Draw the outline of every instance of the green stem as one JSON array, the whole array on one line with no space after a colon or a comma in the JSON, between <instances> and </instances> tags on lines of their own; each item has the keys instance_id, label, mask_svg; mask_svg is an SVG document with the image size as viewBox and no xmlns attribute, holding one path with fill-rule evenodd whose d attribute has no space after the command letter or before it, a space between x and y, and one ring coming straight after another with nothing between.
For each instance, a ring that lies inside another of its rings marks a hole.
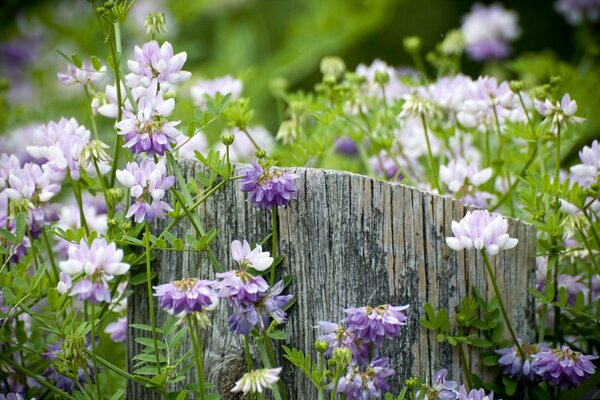
<instances>
[{"instance_id":1,"label":"green stem","mask_svg":"<svg viewBox=\"0 0 600 400\"><path fill-rule=\"evenodd\" d=\"M273 363L272 365L267 349L265 337L257 339L257 345L263 366L268 369L273 368ZM280 390L280 386L281 381L272 386L273 396L275 400L284 400L283 392Z\"/></svg>"},{"instance_id":2,"label":"green stem","mask_svg":"<svg viewBox=\"0 0 600 400\"><path fill-rule=\"evenodd\" d=\"M324 370L325 372L326 364L324 352L320 351L319 354L319 374L322 375ZM324 388L322 387L323 383L324 382L320 381L317 390L318 388L318 400L324 400Z\"/></svg>"},{"instance_id":3,"label":"green stem","mask_svg":"<svg viewBox=\"0 0 600 400\"><path fill-rule=\"evenodd\" d=\"M81 224L84 228L86 234L89 238L89 230L84 213L81 189L77 180L74 180L69 173L69 177L71 181L73 186L73 190L79 210Z\"/></svg>"},{"instance_id":4,"label":"green stem","mask_svg":"<svg viewBox=\"0 0 600 400\"><path fill-rule=\"evenodd\" d=\"M468 365L462 344L459 344L458 346L460 362L461 362L467 385L468 389L472 389L473 387L471 375L471 370L469 365Z\"/></svg>"},{"instance_id":5,"label":"green stem","mask_svg":"<svg viewBox=\"0 0 600 400\"><path fill-rule=\"evenodd\" d=\"M481 252L484 262L486 268L491 282L503 316L505 322L515 345L520 355L522 360L526 360L526 356L520 345L507 314L502 297L497 285L495 276L484 248Z\"/></svg>"},{"instance_id":6,"label":"green stem","mask_svg":"<svg viewBox=\"0 0 600 400\"><path fill-rule=\"evenodd\" d=\"M113 207L111 202L109 199L107 190L105 182L100 170L96 159L93 160L93 161L96 172L100 183L104 198L107 207L107 211L108 219L112 219L113 217Z\"/></svg>"},{"instance_id":7,"label":"green stem","mask_svg":"<svg viewBox=\"0 0 600 400\"><path fill-rule=\"evenodd\" d=\"M203 373L203 356L201 342L199 336L197 324L194 317L192 315L188 315L188 326L191 338L194 351L196 366L199 388L199 396L201 400L205 400L205 387Z\"/></svg>"},{"instance_id":8,"label":"green stem","mask_svg":"<svg viewBox=\"0 0 600 400\"><path fill-rule=\"evenodd\" d=\"M277 224L277 208L276 206L272 208L271 213L272 236L271 240L272 244L272 249L271 256L275 259L277 256L277 242L278 238L277 233L278 233ZM270 286L273 286L275 282L275 266L273 265L270 272Z\"/></svg>"},{"instance_id":9,"label":"green stem","mask_svg":"<svg viewBox=\"0 0 600 400\"><path fill-rule=\"evenodd\" d=\"M440 195L442 193L439 185L438 176L439 171L438 171L432 152L430 142L428 135L428 131L424 113L420 113L420 117L422 124L426 141L429 159L431 169L434 182L434 185Z\"/></svg>"},{"instance_id":10,"label":"green stem","mask_svg":"<svg viewBox=\"0 0 600 400\"><path fill-rule=\"evenodd\" d=\"M560 161L561 161L560 157L561 135L561 125L559 124L557 125L556 152L556 161L555 180L556 184L558 184L560 176ZM557 200L558 202L558 197Z\"/></svg>"},{"instance_id":11,"label":"green stem","mask_svg":"<svg viewBox=\"0 0 600 400\"><path fill-rule=\"evenodd\" d=\"M555 349L559 341L561 335L560 332L561 331L560 326L561 313L560 308L557 304L553 307L554 315L554 323L553 342L553 346ZM553 278L553 283L555 296L559 295L558 294L558 278L559 260L559 256L557 253L554 261Z\"/></svg>"},{"instance_id":12,"label":"green stem","mask_svg":"<svg viewBox=\"0 0 600 400\"><path fill-rule=\"evenodd\" d=\"M152 285L151 262L150 237L150 228L147 222L145 224L145 232L144 239L146 247L146 256L147 290L149 310L151 320L152 332L152 336L154 344L154 348L156 359L157 370L159 375L161 374L161 366L159 357L157 336L156 325L153 301Z\"/></svg>"},{"instance_id":13,"label":"green stem","mask_svg":"<svg viewBox=\"0 0 600 400\"><path fill-rule=\"evenodd\" d=\"M54 254L53 250L50 245L45 226L42 230L42 235L44 243L45 244L48 255L50 261L56 282L51 283L54 285L59 282L59 275L57 266L54 258Z\"/></svg>"},{"instance_id":14,"label":"green stem","mask_svg":"<svg viewBox=\"0 0 600 400\"><path fill-rule=\"evenodd\" d=\"M99 140L98 130L97 127L96 122L91 103L91 99L87 85L84 85L84 89L86 97L90 119L92 124L92 130L94 134L94 139Z\"/></svg>"},{"instance_id":15,"label":"green stem","mask_svg":"<svg viewBox=\"0 0 600 400\"><path fill-rule=\"evenodd\" d=\"M499 200L496 204L489 209L489 211L495 211L499 206L503 204L506 199L510 196L518 184L519 182L519 178L523 178L526 172L529 168L535 159L536 154L537 152L537 148L533 146L530 156L522 170L520 172L518 177L511 185L508 190Z\"/></svg>"},{"instance_id":16,"label":"green stem","mask_svg":"<svg viewBox=\"0 0 600 400\"><path fill-rule=\"evenodd\" d=\"M493 111L494 119L499 142L500 153L504 159L506 156L504 148L504 142L501 131L496 105L493 102L493 108L492 106ZM512 185L508 168L506 161L502 161L502 170L504 174L504 177L507 183L509 188L513 186ZM511 214L514 218L515 213L513 200L511 195L510 200L510 204Z\"/></svg>"},{"instance_id":17,"label":"green stem","mask_svg":"<svg viewBox=\"0 0 600 400\"><path fill-rule=\"evenodd\" d=\"M47 378L40 377L28 369L25 368L8 357L1 353L0 354L0 360L9 365L13 369L21 374L31 378L37 382L42 386L51 391L61 398L69 400L77 400L76 398L54 386L49 383L48 382Z\"/></svg>"},{"instance_id":18,"label":"green stem","mask_svg":"<svg viewBox=\"0 0 600 400\"><path fill-rule=\"evenodd\" d=\"M245 352L245 356L247 372L251 372L253 369L253 365L250 352L249 342L249 338L248 336L244 336L244 342L245 346L244 348Z\"/></svg>"},{"instance_id":19,"label":"green stem","mask_svg":"<svg viewBox=\"0 0 600 400\"><path fill-rule=\"evenodd\" d=\"M110 47L114 65L115 81L117 96L117 103L118 109L117 122L122 120L122 106L123 102L121 90L121 86L120 69L122 49L121 48L121 36L120 25L117 20L114 24L114 31L115 45ZM110 186L114 187L116 172L119 162L119 156L122 150L122 136L117 134L115 140L113 162L111 173Z\"/></svg>"},{"instance_id":20,"label":"green stem","mask_svg":"<svg viewBox=\"0 0 600 400\"><path fill-rule=\"evenodd\" d=\"M91 305L91 349L92 355L93 369L95 380L95 385L98 397L99 400L103 398L102 397L100 387L100 378L98 372L96 354L96 344L95 346L96 332L95 330L96 326L95 324L96 320L95 309L95 305L93 302Z\"/></svg>"},{"instance_id":21,"label":"green stem","mask_svg":"<svg viewBox=\"0 0 600 400\"><path fill-rule=\"evenodd\" d=\"M261 149L255 141L247 130L246 128L242 129L242 130L257 150L259 150Z\"/></svg>"},{"instance_id":22,"label":"green stem","mask_svg":"<svg viewBox=\"0 0 600 400\"><path fill-rule=\"evenodd\" d=\"M334 378L334 385L330 395L330 400L335 400L335 397L337 393L337 389L339 384L340 377L342 372L339 367L336 367L336 372Z\"/></svg>"}]
</instances>

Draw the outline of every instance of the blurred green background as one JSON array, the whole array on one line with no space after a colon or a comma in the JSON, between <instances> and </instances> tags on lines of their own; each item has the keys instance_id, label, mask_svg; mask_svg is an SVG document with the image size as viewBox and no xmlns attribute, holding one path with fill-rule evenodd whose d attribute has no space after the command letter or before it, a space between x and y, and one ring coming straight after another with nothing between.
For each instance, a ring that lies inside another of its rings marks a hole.
<instances>
[{"instance_id":1,"label":"blurred green background","mask_svg":"<svg viewBox=\"0 0 600 400\"><path fill-rule=\"evenodd\" d=\"M244 95L252 97L252 105L256 110L255 123L262 123L275 133L280 122L273 93L273 83L276 78L292 90L310 90L319 79L319 60L326 55L340 55L350 69L379 57L394 66L412 66L411 58L403 51L402 38L415 34L423 40L423 54L433 49L447 31L460 26L461 17L470 10L474 2L455 0L428 0L420 1L386 0L137 0L123 29L125 56L130 55L134 45L146 42L143 24L145 15L152 11L165 11L168 32L157 39L171 41L176 52L187 51L186 69L193 72L192 81L181 89L186 96L194 80L232 74L244 80ZM66 63L55 50L60 50L68 54L78 52L85 58L95 54L105 61L108 50L88 2L83 0L27 1L5 0L0 7L0 73L7 98L0 110L0 132L28 122L44 122L65 115L86 121L86 109L81 89L59 86L55 73L65 71ZM530 57L508 68L465 61L463 70L473 76L492 71L504 78L526 77L530 84L541 84L552 75L565 74L557 60L572 62L574 72L592 57L591 76L580 76L572 82L566 77L565 86L580 104L598 106L600 82L596 61L598 50L589 27L571 28L553 8L553 0L511 0L502 3L519 14L523 34L515 44L513 56L547 51L544 57ZM191 104L179 102L177 117L184 121L192 119ZM583 113L592 120L592 130L598 131L600 114L587 110Z\"/></svg>"}]
</instances>

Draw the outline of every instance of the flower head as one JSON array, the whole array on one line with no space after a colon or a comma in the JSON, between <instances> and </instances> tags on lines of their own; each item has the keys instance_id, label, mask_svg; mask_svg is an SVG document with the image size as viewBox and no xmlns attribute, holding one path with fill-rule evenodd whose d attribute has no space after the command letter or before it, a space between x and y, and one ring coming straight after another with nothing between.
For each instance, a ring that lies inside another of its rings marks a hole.
<instances>
[{"instance_id":1,"label":"flower head","mask_svg":"<svg viewBox=\"0 0 600 400\"><path fill-rule=\"evenodd\" d=\"M167 171L164 159L156 163L149 159L144 159L140 164L133 162L128 163L126 169L117 171L116 176L119 182L130 189L130 194L135 200L130 207L126 215L126 219L134 215L135 222L139 223L145 220L149 222L156 218L160 219L164 218L164 211L169 211L172 209L170 205L162 200L166 193L173 185L175 180L175 176L167 176Z\"/></svg>"},{"instance_id":2,"label":"flower head","mask_svg":"<svg viewBox=\"0 0 600 400\"><path fill-rule=\"evenodd\" d=\"M298 175L286 172L280 169L264 169L258 162L253 161L252 167L246 170L241 180L242 187L241 190L249 193L248 200L253 206L270 209L277 206L283 206L287 205L289 201L296 198L297 194L297 189L293 181L298 178Z\"/></svg>"},{"instance_id":3,"label":"flower head","mask_svg":"<svg viewBox=\"0 0 600 400\"><path fill-rule=\"evenodd\" d=\"M358 308L349 308L345 310L347 315L342 321L347 327L348 331L353 333L356 337L361 339L368 343L374 343L378 348L385 338L391 338L399 335L400 327L406 324L407 318L403 311L409 307L408 305L400 306L382 305L377 307L366 306Z\"/></svg>"},{"instance_id":4,"label":"flower head","mask_svg":"<svg viewBox=\"0 0 600 400\"><path fill-rule=\"evenodd\" d=\"M19 393L9 393L5 394L0 394L0 400L24 400L23 396Z\"/></svg>"},{"instance_id":5,"label":"flower head","mask_svg":"<svg viewBox=\"0 0 600 400\"><path fill-rule=\"evenodd\" d=\"M191 73L186 71L181 70L187 58L187 52L182 52L174 55L172 45L168 42L164 42L161 47L155 40L143 44L142 48L136 46L134 52L134 60L128 60L127 64L131 73L126 76L126 81L128 86L133 87L140 86L149 87L153 81L162 85L161 90L170 84L176 84L185 81L191 77Z\"/></svg>"},{"instance_id":6,"label":"flower head","mask_svg":"<svg viewBox=\"0 0 600 400\"><path fill-rule=\"evenodd\" d=\"M118 249L114 243L108 244L104 238L96 238L89 246L83 238L79 244L73 244L69 247L67 260L59 263L60 269L65 273L72 276L82 273L84 274L83 278L70 287L70 296L79 295L79 300L89 300L93 303L108 302L112 300L109 292L108 283L114 276L126 274L131 265L122 262L123 256L122 250ZM63 275L59 284L59 289L62 291L69 289L70 281Z\"/></svg>"},{"instance_id":7,"label":"flower head","mask_svg":"<svg viewBox=\"0 0 600 400\"><path fill-rule=\"evenodd\" d=\"M202 109L206 109L206 97L215 97L219 93L222 95L231 94L230 101L234 101L240 98L243 90L243 83L241 80L237 79L230 75L219 77L212 80L199 80L191 87L190 92L194 104Z\"/></svg>"},{"instance_id":8,"label":"flower head","mask_svg":"<svg viewBox=\"0 0 600 400\"><path fill-rule=\"evenodd\" d=\"M457 400L493 400L493 391L488 394L482 389L472 389L468 394L466 390L463 385L459 389Z\"/></svg>"},{"instance_id":9,"label":"flower head","mask_svg":"<svg viewBox=\"0 0 600 400\"><path fill-rule=\"evenodd\" d=\"M457 382L447 380L448 372L446 369L441 369L434 376L432 385L423 387L417 392L417 398L427 400L456 400L458 397L458 386Z\"/></svg>"},{"instance_id":10,"label":"flower head","mask_svg":"<svg viewBox=\"0 0 600 400\"><path fill-rule=\"evenodd\" d=\"M348 330L346 326L342 324L337 324L325 321L319 321L319 327L325 334L318 337L319 340L322 340L327 342L329 346L325 354L327 356L332 356L334 348L346 348L351 350L353 363L365 365L369 363L370 351L369 343L362 339L357 337L355 333Z\"/></svg>"},{"instance_id":11,"label":"flower head","mask_svg":"<svg viewBox=\"0 0 600 400\"><path fill-rule=\"evenodd\" d=\"M390 366L388 358L376 358L367 366L363 368L356 365L350 365L345 376L341 377L338 384L337 392L346 394L347 400L364 400L380 398L390 387L385 380L396 373Z\"/></svg>"},{"instance_id":12,"label":"flower head","mask_svg":"<svg viewBox=\"0 0 600 400\"><path fill-rule=\"evenodd\" d=\"M467 52L470 57L475 60L498 59L506 57L510 51L510 43L519 37L521 33L516 12L507 10L500 4L493 4L487 7L479 3L472 6L471 12L464 16L461 27L467 47Z\"/></svg>"},{"instance_id":13,"label":"flower head","mask_svg":"<svg viewBox=\"0 0 600 400\"><path fill-rule=\"evenodd\" d=\"M474 186L479 186L488 181L492 175L492 169L490 168L479 170L478 163L475 161L468 163L462 158L457 158L459 159L452 160L446 165L442 165L440 168L440 178L447 186L449 191L453 193L459 192L465 185L470 183Z\"/></svg>"},{"instance_id":14,"label":"flower head","mask_svg":"<svg viewBox=\"0 0 600 400\"><path fill-rule=\"evenodd\" d=\"M578 386L587 379L587 377L595 372L596 366L590 361L599 358L592 355L583 355L582 353L571 350L568 346L564 346L560 349L546 349L534 355L533 356L532 368L544 380L555 386L559 386L563 390Z\"/></svg>"},{"instance_id":15,"label":"flower head","mask_svg":"<svg viewBox=\"0 0 600 400\"><path fill-rule=\"evenodd\" d=\"M107 72L106 66L101 66L98 70L88 62L84 62L81 67L76 67L75 65L69 64L68 65L67 73L57 73L58 78L63 84L72 85L80 84L86 86L98 83L103 80Z\"/></svg>"},{"instance_id":16,"label":"flower head","mask_svg":"<svg viewBox=\"0 0 600 400\"><path fill-rule=\"evenodd\" d=\"M570 172L583 186L588 187L595 182L600 171L600 143L595 139L591 145L592 146L585 146L579 153L579 157L582 163L571 167Z\"/></svg>"},{"instance_id":17,"label":"flower head","mask_svg":"<svg viewBox=\"0 0 600 400\"><path fill-rule=\"evenodd\" d=\"M507 250L516 246L519 240L515 238L510 238L507 232L508 228L508 221L499 215L491 214L485 210L468 211L460 222L452 221L452 231L455 237L447 237L446 242L449 247L457 251L474 248L478 250L485 249L488 255L496 255L501 250Z\"/></svg>"},{"instance_id":18,"label":"flower head","mask_svg":"<svg viewBox=\"0 0 600 400\"><path fill-rule=\"evenodd\" d=\"M576 124L583 122L583 118L574 116L577 110L577 105L575 101L570 99L569 94L565 94L559 103L557 100L554 104L549 98L542 102L534 98L534 104L536 109L544 118L542 122L542 126L550 126L551 132L556 134L559 128L563 123L565 124L569 123Z\"/></svg>"},{"instance_id":19,"label":"flower head","mask_svg":"<svg viewBox=\"0 0 600 400\"><path fill-rule=\"evenodd\" d=\"M554 5L557 12L563 15L569 24L574 25L579 25L586 19L592 22L596 22L600 17L600 1L596 0L557 0Z\"/></svg>"},{"instance_id":20,"label":"flower head","mask_svg":"<svg viewBox=\"0 0 600 400\"><path fill-rule=\"evenodd\" d=\"M203 280L192 278L173 281L167 284L160 285L154 287L155 291L154 295L158 297L161 307L170 313L174 314L178 314L182 313L191 314L195 312L201 312L205 309L214 307L218 301L217 295L212 288L213 281Z\"/></svg>"},{"instance_id":21,"label":"flower head","mask_svg":"<svg viewBox=\"0 0 600 400\"><path fill-rule=\"evenodd\" d=\"M496 350L496 353L500 355L498 363L503 369L503 373L509 377L518 379L524 377L531 381L535 381L538 377L532 367L533 356L545 348L537 344L526 344L520 343L520 347L527 357L523 360L516 346Z\"/></svg>"},{"instance_id":22,"label":"flower head","mask_svg":"<svg viewBox=\"0 0 600 400\"><path fill-rule=\"evenodd\" d=\"M127 321L127 317L121 317L115 322L110 323L105 327L104 332L110 335L111 340L116 343L125 342L127 337L127 329L128 325Z\"/></svg>"},{"instance_id":23,"label":"flower head","mask_svg":"<svg viewBox=\"0 0 600 400\"><path fill-rule=\"evenodd\" d=\"M262 393L264 389L271 388L275 383L279 381L279 375L281 371L281 366L276 368L268 369L260 369L251 371L244 374L241 379L237 381L235 385L231 390L231 392L243 392L244 394L251 393Z\"/></svg>"}]
</instances>

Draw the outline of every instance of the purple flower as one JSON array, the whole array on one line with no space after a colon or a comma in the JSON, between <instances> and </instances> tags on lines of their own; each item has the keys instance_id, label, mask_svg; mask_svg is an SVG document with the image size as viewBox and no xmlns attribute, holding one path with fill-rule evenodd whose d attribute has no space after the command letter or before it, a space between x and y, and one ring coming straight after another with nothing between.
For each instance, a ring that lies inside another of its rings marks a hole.
<instances>
[{"instance_id":1,"label":"purple flower","mask_svg":"<svg viewBox=\"0 0 600 400\"><path fill-rule=\"evenodd\" d=\"M126 81L128 86L133 87L140 86L149 87L154 81L162 85L161 90L170 84L176 84L185 81L191 77L191 73L186 71L181 70L187 58L186 52L182 52L174 55L172 46L169 42L165 42L161 46L154 40L144 44L142 48L136 46L134 50L134 60L128 60L127 64L131 73L126 76Z\"/></svg>"},{"instance_id":2,"label":"purple flower","mask_svg":"<svg viewBox=\"0 0 600 400\"><path fill-rule=\"evenodd\" d=\"M507 250L516 246L519 239L510 238L507 232L508 228L508 222L499 215L491 214L485 210L476 210L467 212L460 222L452 221L452 230L455 237L447 237L446 242L449 247L457 251L474 248L478 250L485 249L488 255L496 255L501 250Z\"/></svg>"},{"instance_id":3,"label":"purple flower","mask_svg":"<svg viewBox=\"0 0 600 400\"><path fill-rule=\"evenodd\" d=\"M382 305L374 308L369 306L357 308L349 308L345 310L347 315L341 322L347 326L348 331L353 333L356 337L368 343L374 343L378 348L384 339L398 336L400 331L400 327L406 324L407 318L403 311L409 307L408 305L400 306Z\"/></svg>"},{"instance_id":4,"label":"purple flower","mask_svg":"<svg viewBox=\"0 0 600 400\"><path fill-rule=\"evenodd\" d=\"M437 399L442 400L455 400L458 396L458 386L457 382L447 380L448 372L446 369L441 369L436 373L434 377L433 382L431 389L437 394Z\"/></svg>"},{"instance_id":5,"label":"purple flower","mask_svg":"<svg viewBox=\"0 0 600 400\"><path fill-rule=\"evenodd\" d=\"M467 47L467 52L471 58L477 60L498 59L505 58L510 52L510 43L519 37L521 33L518 23L518 15L513 11L508 11L500 4L494 4L487 7L477 2L472 8L470 13L464 16L461 27Z\"/></svg>"},{"instance_id":6,"label":"purple flower","mask_svg":"<svg viewBox=\"0 0 600 400\"><path fill-rule=\"evenodd\" d=\"M459 389L457 400L493 400L493 391L488 394L485 393L484 389L472 389L468 394L465 389L463 385Z\"/></svg>"},{"instance_id":7,"label":"purple flower","mask_svg":"<svg viewBox=\"0 0 600 400\"><path fill-rule=\"evenodd\" d=\"M564 346L560 349L546 349L534 355L533 356L532 369L544 380L555 386L559 386L563 391L578 386L587 379L587 377L595 372L596 366L590 361L599 358L592 355L587 355L571 350L568 346Z\"/></svg>"},{"instance_id":8,"label":"purple flower","mask_svg":"<svg viewBox=\"0 0 600 400\"><path fill-rule=\"evenodd\" d=\"M67 73L57 73L58 78L63 84L72 85L80 84L86 86L98 83L102 81L107 72L106 66L101 66L99 70L94 67L88 62L84 62L80 68L68 63Z\"/></svg>"},{"instance_id":9,"label":"purple flower","mask_svg":"<svg viewBox=\"0 0 600 400\"><path fill-rule=\"evenodd\" d=\"M342 324L337 324L325 321L319 321L319 327L325 334L318 337L319 340L326 341L329 345L325 355L331 357L335 348L347 348L351 350L352 354L352 362L355 364L366 365L369 363L370 355L370 347L369 343L362 339L357 337L354 332L348 331L347 327Z\"/></svg>"},{"instance_id":10,"label":"purple flower","mask_svg":"<svg viewBox=\"0 0 600 400\"><path fill-rule=\"evenodd\" d=\"M138 102L138 110L137 114L123 107L123 119L116 124L118 131L117 133L124 136L125 142L124 147L130 148L133 153L141 153L145 152L148 156L161 155L172 149L172 145L176 143L176 138L182 134L176 127L180 121L167 121L164 117L170 116L174 108L175 104L174 99L163 99L161 92L156 90L149 90L150 93L140 98Z\"/></svg>"},{"instance_id":11,"label":"purple flower","mask_svg":"<svg viewBox=\"0 0 600 400\"><path fill-rule=\"evenodd\" d=\"M486 168L482 170L479 170L478 163L475 161L468 163L462 158L457 158L459 159L452 160L446 165L442 165L440 168L440 179L447 185L448 189L451 193L457 193L466 185L471 184L474 186L479 186L488 181L491 177L493 172L491 168Z\"/></svg>"},{"instance_id":12,"label":"purple flower","mask_svg":"<svg viewBox=\"0 0 600 400\"><path fill-rule=\"evenodd\" d=\"M511 378L520 379L524 377L531 381L536 381L538 377L532 367L533 356L546 348L538 344L524 344L519 341L521 347L527 358L523 360L516 346L496 350L496 353L500 355L498 363L503 369L503 374Z\"/></svg>"},{"instance_id":13,"label":"purple flower","mask_svg":"<svg viewBox=\"0 0 600 400\"><path fill-rule=\"evenodd\" d=\"M358 148L356 142L352 138L348 137L338 137L334 143L335 151L340 154L349 155L354 155L358 153Z\"/></svg>"},{"instance_id":14,"label":"purple flower","mask_svg":"<svg viewBox=\"0 0 600 400\"><path fill-rule=\"evenodd\" d=\"M559 0L555 2L555 7L556 11L564 16L569 24L574 25L580 25L585 18L592 22L598 21L600 14L600 1L596 0Z\"/></svg>"},{"instance_id":15,"label":"purple flower","mask_svg":"<svg viewBox=\"0 0 600 400\"><path fill-rule=\"evenodd\" d=\"M214 98L219 93L222 95L231 94L230 101L234 101L240 98L243 90L243 83L241 80L237 79L230 75L219 77L212 80L199 80L194 83L190 90L190 93L194 103L194 105L204 110L206 110L207 97Z\"/></svg>"},{"instance_id":16,"label":"purple flower","mask_svg":"<svg viewBox=\"0 0 600 400\"><path fill-rule=\"evenodd\" d=\"M257 302L261 299L268 290L269 286L262 276L253 276L245 271L232 270L224 273L216 273L217 278L222 278L213 286L218 292L218 297L226 299L229 305L235 307L242 305L246 305Z\"/></svg>"},{"instance_id":17,"label":"purple flower","mask_svg":"<svg viewBox=\"0 0 600 400\"><path fill-rule=\"evenodd\" d=\"M151 159L145 159L139 164L132 162L128 163L126 169L117 171L116 175L119 182L130 189L130 194L135 200L130 207L126 215L126 219L134 215L134 222L140 223L145 220L149 222L156 218L160 219L164 218L164 211L171 211L172 209L170 205L162 200L167 191L173 186L175 180L175 176L167 176L167 172L164 160L159 161L156 165Z\"/></svg>"},{"instance_id":18,"label":"purple flower","mask_svg":"<svg viewBox=\"0 0 600 400\"><path fill-rule=\"evenodd\" d=\"M59 263L61 270L71 276L83 273L83 278L73 285L70 289L70 296L78 295L80 300L89 300L93 303L107 302L111 301L108 285L108 282L116 275L123 275L129 270L130 265L122 262L123 256L122 250L118 249L114 243L108 244L104 238L96 238L89 247L83 238L80 243L71 245L68 252L68 259ZM69 283L64 276L59 284L60 290L69 289Z\"/></svg>"},{"instance_id":19,"label":"purple flower","mask_svg":"<svg viewBox=\"0 0 600 400\"><path fill-rule=\"evenodd\" d=\"M110 323L105 327L104 332L110 335L111 340L116 343L126 342L128 324L127 323L127 317L121 317L115 322Z\"/></svg>"},{"instance_id":20,"label":"purple flower","mask_svg":"<svg viewBox=\"0 0 600 400\"><path fill-rule=\"evenodd\" d=\"M4 394L0 394L0 400L24 400L23 396L19 393L7 393L6 395Z\"/></svg>"},{"instance_id":21,"label":"purple flower","mask_svg":"<svg viewBox=\"0 0 600 400\"><path fill-rule=\"evenodd\" d=\"M571 167L570 170L571 174L575 176L578 182L587 188L596 181L600 167L600 143L595 139L590 147L586 146L579 152L581 163Z\"/></svg>"},{"instance_id":22,"label":"purple flower","mask_svg":"<svg viewBox=\"0 0 600 400\"><path fill-rule=\"evenodd\" d=\"M569 94L565 94L559 103L557 100L554 104L549 98L542 102L534 98L534 104L536 109L544 118L541 125L544 126L550 126L551 132L556 134L559 128L563 123L568 124L566 123L578 124L584 121L584 119L580 117L576 117L575 114L577 110L577 105L575 101L570 99Z\"/></svg>"},{"instance_id":23,"label":"purple flower","mask_svg":"<svg viewBox=\"0 0 600 400\"><path fill-rule=\"evenodd\" d=\"M287 205L289 201L297 197L297 189L293 181L298 178L298 175L286 172L283 170L270 168L266 170L257 162L253 161L252 167L246 170L241 178L242 192L249 192L248 202L257 207L270 209L277 206L283 206Z\"/></svg>"},{"instance_id":24,"label":"purple flower","mask_svg":"<svg viewBox=\"0 0 600 400\"><path fill-rule=\"evenodd\" d=\"M231 253L232 259L238 263L240 270L244 270L249 267L259 271L264 271L270 267L273 262L273 258L271 257L269 252L262 252L262 246L257 244L254 249L251 250L248 242L244 239L243 244L237 240L234 240L231 244Z\"/></svg>"},{"instance_id":25,"label":"purple flower","mask_svg":"<svg viewBox=\"0 0 600 400\"><path fill-rule=\"evenodd\" d=\"M168 312L177 315L181 313L191 314L195 312L201 312L206 308L214 308L218 300L217 295L212 288L214 281L202 280L192 278L173 281L167 284L160 285L154 287L155 291L154 295L158 297L161 307Z\"/></svg>"},{"instance_id":26,"label":"purple flower","mask_svg":"<svg viewBox=\"0 0 600 400\"><path fill-rule=\"evenodd\" d=\"M390 388L385 380L396 373L391 367L387 358L376 358L369 365L364 368L354 365L349 365L346 375L340 378L337 389L337 393L345 393L347 400L365 400L378 398Z\"/></svg>"}]
</instances>

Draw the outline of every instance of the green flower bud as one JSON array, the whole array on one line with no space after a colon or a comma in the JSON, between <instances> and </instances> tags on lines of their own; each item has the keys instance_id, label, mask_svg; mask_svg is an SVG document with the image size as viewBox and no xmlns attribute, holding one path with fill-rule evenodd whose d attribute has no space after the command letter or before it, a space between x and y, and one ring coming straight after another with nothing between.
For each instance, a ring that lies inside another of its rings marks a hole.
<instances>
[{"instance_id":1,"label":"green flower bud","mask_svg":"<svg viewBox=\"0 0 600 400\"><path fill-rule=\"evenodd\" d=\"M335 364L338 368L342 370L346 369L350 361L352 354L351 350L348 348L333 348L333 355L332 359L333 359Z\"/></svg>"},{"instance_id":2,"label":"green flower bud","mask_svg":"<svg viewBox=\"0 0 600 400\"><path fill-rule=\"evenodd\" d=\"M93 161L100 162L106 162L110 161L110 156L104 151L110 147L102 142L98 140L91 140L82 150L80 160L80 164L83 168L87 168L88 166L93 165Z\"/></svg>"},{"instance_id":3,"label":"green flower bud","mask_svg":"<svg viewBox=\"0 0 600 400\"><path fill-rule=\"evenodd\" d=\"M450 31L446 34L444 39L439 46L439 49L442 54L446 56L458 55L462 54L465 48L465 40L462 31L458 29L455 29Z\"/></svg>"},{"instance_id":4,"label":"green flower bud","mask_svg":"<svg viewBox=\"0 0 600 400\"><path fill-rule=\"evenodd\" d=\"M258 159L261 159L266 157L266 151L264 149L260 148L256 150L255 154Z\"/></svg>"},{"instance_id":5,"label":"green flower bud","mask_svg":"<svg viewBox=\"0 0 600 400\"><path fill-rule=\"evenodd\" d=\"M285 144L289 144L294 142L297 138L297 134L296 123L291 120L287 120L282 122L277 133L276 138Z\"/></svg>"},{"instance_id":6,"label":"green flower bud","mask_svg":"<svg viewBox=\"0 0 600 400\"><path fill-rule=\"evenodd\" d=\"M521 81L510 81L509 84L509 86L512 91L516 93L520 92L524 90L524 83Z\"/></svg>"},{"instance_id":7,"label":"green flower bud","mask_svg":"<svg viewBox=\"0 0 600 400\"><path fill-rule=\"evenodd\" d=\"M376 70L374 79L377 84L381 86L383 86L390 82L390 78L389 74L385 71L377 71Z\"/></svg>"},{"instance_id":8,"label":"green flower bud","mask_svg":"<svg viewBox=\"0 0 600 400\"><path fill-rule=\"evenodd\" d=\"M229 146L233 144L234 142L235 136L232 134L222 134L220 137L221 142L226 146Z\"/></svg>"},{"instance_id":9,"label":"green flower bud","mask_svg":"<svg viewBox=\"0 0 600 400\"><path fill-rule=\"evenodd\" d=\"M164 13L160 12L152 12L147 15L144 23L146 30L146 34L153 38L159 34L166 32L166 19Z\"/></svg>"},{"instance_id":10,"label":"green flower bud","mask_svg":"<svg viewBox=\"0 0 600 400\"><path fill-rule=\"evenodd\" d=\"M413 391L419 387L420 383L419 378L415 377L412 377L405 380L404 384L408 389L409 391Z\"/></svg>"},{"instance_id":11,"label":"green flower bud","mask_svg":"<svg viewBox=\"0 0 600 400\"><path fill-rule=\"evenodd\" d=\"M320 70L324 77L324 81L331 81L334 83L343 76L346 69L345 63L341 58L333 56L327 56L322 59L320 65Z\"/></svg>"},{"instance_id":12,"label":"green flower bud","mask_svg":"<svg viewBox=\"0 0 600 400\"><path fill-rule=\"evenodd\" d=\"M9 203L9 214L12 218L16 218L17 215L22 214L28 214L29 210L34 208L33 203L28 199L23 198L18 200L11 200Z\"/></svg>"},{"instance_id":13,"label":"green flower bud","mask_svg":"<svg viewBox=\"0 0 600 400\"><path fill-rule=\"evenodd\" d=\"M320 340L316 340L314 346L315 350L319 353L324 353L328 350L329 346L329 343L326 341Z\"/></svg>"},{"instance_id":14,"label":"green flower bud","mask_svg":"<svg viewBox=\"0 0 600 400\"><path fill-rule=\"evenodd\" d=\"M108 201L112 204L114 205L120 202L124 197L124 190L120 188L109 188L108 190L107 188L107 193Z\"/></svg>"},{"instance_id":15,"label":"green flower bud","mask_svg":"<svg viewBox=\"0 0 600 400\"><path fill-rule=\"evenodd\" d=\"M415 53L419 51L420 51L422 43L421 44L421 39L417 36L411 36L409 37L405 37L403 40L403 45L405 50L409 53Z\"/></svg>"}]
</instances>

